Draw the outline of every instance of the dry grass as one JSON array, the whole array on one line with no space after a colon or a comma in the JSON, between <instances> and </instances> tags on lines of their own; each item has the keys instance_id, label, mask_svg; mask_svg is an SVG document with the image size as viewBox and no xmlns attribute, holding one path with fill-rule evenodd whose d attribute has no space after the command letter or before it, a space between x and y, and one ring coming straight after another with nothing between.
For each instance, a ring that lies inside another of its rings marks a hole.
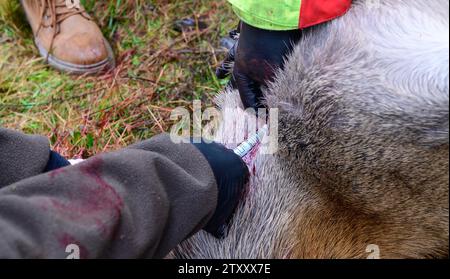
<instances>
[{"instance_id":1,"label":"dry grass","mask_svg":"<svg viewBox=\"0 0 450 279\"><path fill-rule=\"evenodd\" d=\"M224 85L225 81L217 81L213 71L224 56L224 50L218 47L220 38L236 25L237 21L226 1L194 0L157 1L139 0L135 1L127 0L101 1L84 0L85 6L96 19L115 50L118 68L101 76L91 77L70 76L53 70L45 65L33 45L31 32L24 21L18 3L10 0L0 0L0 126L48 136L54 149L69 157L87 157L100 152L114 150L139 140L145 139L168 129L172 123L169 118L171 110L177 106L191 107L193 99L201 99L206 105L211 104L211 99ZM192 18L207 23L207 29L196 28L180 33L173 29L175 21L183 18Z\"/></svg>"}]
</instances>

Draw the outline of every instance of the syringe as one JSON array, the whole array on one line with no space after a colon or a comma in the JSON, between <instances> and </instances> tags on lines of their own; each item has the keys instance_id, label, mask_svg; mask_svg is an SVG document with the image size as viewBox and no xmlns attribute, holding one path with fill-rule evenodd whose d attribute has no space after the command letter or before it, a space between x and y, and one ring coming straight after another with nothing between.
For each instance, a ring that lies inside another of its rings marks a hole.
<instances>
[{"instance_id":1,"label":"syringe","mask_svg":"<svg viewBox=\"0 0 450 279\"><path fill-rule=\"evenodd\" d=\"M234 149L234 153L243 158L252 151L253 148L259 143L261 143L265 135L267 134L268 130L268 126L264 125L256 134L250 137L236 148Z\"/></svg>"}]
</instances>

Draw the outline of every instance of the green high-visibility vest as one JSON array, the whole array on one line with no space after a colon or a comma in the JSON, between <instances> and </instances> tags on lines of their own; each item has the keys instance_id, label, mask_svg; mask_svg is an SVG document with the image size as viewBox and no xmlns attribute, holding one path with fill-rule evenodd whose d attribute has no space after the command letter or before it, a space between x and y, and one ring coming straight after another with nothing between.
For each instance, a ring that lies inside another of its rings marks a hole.
<instances>
[{"instance_id":1,"label":"green high-visibility vest","mask_svg":"<svg viewBox=\"0 0 450 279\"><path fill-rule=\"evenodd\" d=\"M345 13L350 7L352 0L263 0L227 0L232 5L233 9L240 19L248 24L262 29L271 30L291 30L308 27L314 25L333 19Z\"/></svg>"},{"instance_id":2,"label":"green high-visibility vest","mask_svg":"<svg viewBox=\"0 0 450 279\"><path fill-rule=\"evenodd\" d=\"M263 29L272 30L291 30L298 29L300 5L301 1L299 0L288 0L284 1L268 0L228 0L232 5L233 9L237 15L237 16L250 25Z\"/></svg>"}]
</instances>

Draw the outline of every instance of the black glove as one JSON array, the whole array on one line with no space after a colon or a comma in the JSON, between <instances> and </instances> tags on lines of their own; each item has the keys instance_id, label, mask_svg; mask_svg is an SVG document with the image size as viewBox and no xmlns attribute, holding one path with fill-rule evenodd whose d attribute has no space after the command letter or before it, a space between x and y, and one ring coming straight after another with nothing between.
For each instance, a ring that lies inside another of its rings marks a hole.
<instances>
[{"instance_id":1,"label":"black glove","mask_svg":"<svg viewBox=\"0 0 450 279\"><path fill-rule=\"evenodd\" d=\"M50 154L48 162L46 167L44 171L44 173L48 172L61 168L65 167L70 165L69 161L63 157L58 153L54 151L50 151Z\"/></svg>"},{"instance_id":2,"label":"black glove","mask_svg":"<svg viewBox=\"0 0 450 279\"><path fill-rule=\"evenodd\" d=\"M223 45L222 46L228 49L228 53L226 58L216 70L216 76L220 79L224 79L230 75L234 66L235 59L237 51L238 43L240 32L240 24L237 29L232 31L229 33L229 37L231 41L227 46ZM229 45L230 45L233 44L230 49ZM228 38L224 38L224 40L226 39Z\"/></svg>"},{"instance_id":3,"label":"black glove","mask_svg":"<svg viewBox=\"0 0 450 279\"><path fill-rule=\"evenodd\" d=\"M232 61L235 61L232 76L232 83L238 89L245 108L259 108L263 107L262 93L261 86L266 86L267 82L272 81L276 70L283 67L285 58L292 50L294 46L300 39L302 34L301 30L283 31L273 31L260 29L241 22L239 38L235 46L230 50L229 55L222 65L218 69L216 73L219 78L223 78L230 74Z\"/></svg>"},{"instance_id":4,"label":"black glove","mask_svg":"<svg viewBox=\"0 0 450 279\"><path fill-rule=\"evenodd\" d=\"M213 171L218 187L218 202L216 210L213 216L204 229L204 230L218 238L223 238L226 234L226 228L233 215L233 214L244 194L245 186L248 182L249 174L248 168L241 158L232 151L217 143L212 143L208 144L202 141L202 143L193 143L204 156L207 160Z\"/></svg>"}]
</instances>

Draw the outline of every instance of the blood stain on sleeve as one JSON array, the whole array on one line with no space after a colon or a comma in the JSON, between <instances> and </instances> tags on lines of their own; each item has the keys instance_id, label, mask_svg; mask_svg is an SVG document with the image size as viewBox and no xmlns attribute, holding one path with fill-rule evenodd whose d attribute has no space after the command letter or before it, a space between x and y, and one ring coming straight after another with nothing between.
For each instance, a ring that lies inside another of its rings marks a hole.
<instances>
[{"instance_id":1,"label":"blood stain on sleeve","mask_svg":"<svg viewBox=\"0 0 450 279\"><path fill-rule=\"evenodd\" d=\"M96 232L104 238L111 238L117 230L120 223L120 219L124 204L122 197L117 192L101 175L102 158L94 158L84 164L79 166L79 170L84 178L79 185L74 185L74 189L70 189L66 199L50 198L50 207L57 212L61 219L77 223L76 225L89 228L94 227Z\"/></svg>"}]
</instances>

